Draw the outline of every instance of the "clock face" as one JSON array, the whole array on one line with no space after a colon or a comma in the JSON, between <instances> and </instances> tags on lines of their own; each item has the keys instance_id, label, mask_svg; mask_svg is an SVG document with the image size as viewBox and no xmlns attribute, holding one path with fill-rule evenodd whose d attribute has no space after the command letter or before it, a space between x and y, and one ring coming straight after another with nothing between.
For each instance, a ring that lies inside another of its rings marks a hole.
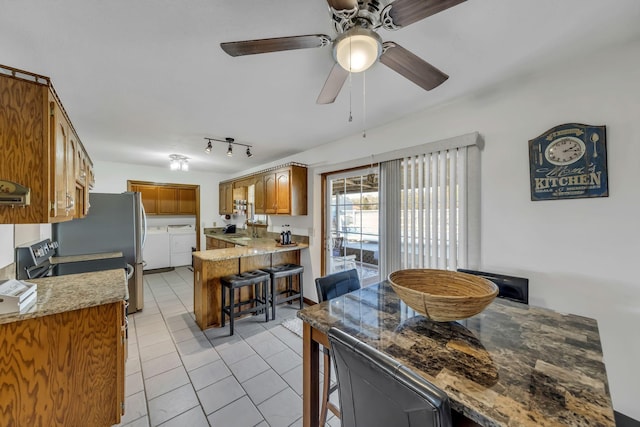
<instances>
[{"instance_id":1,"label":"clock face","mask_svg":"<svg viewBox=\"0 0 640 427\"><path fill-rule=\"evenodd\" d=\"M552 164L561 166L571 164L579 160L585 153L586 148L584 142L577 138L568 136L556 139L549 144L545 150L545 157Z\"/></svg>"}]
</instances>

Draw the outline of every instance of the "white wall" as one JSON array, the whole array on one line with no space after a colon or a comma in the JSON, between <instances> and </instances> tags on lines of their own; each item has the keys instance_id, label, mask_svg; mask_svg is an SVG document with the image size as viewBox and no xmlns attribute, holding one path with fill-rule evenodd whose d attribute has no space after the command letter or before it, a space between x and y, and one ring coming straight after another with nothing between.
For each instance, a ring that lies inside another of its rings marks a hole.
<instances>
[{"instance_id":1,"label":"white wall","mask_svg":"<svg viewBox=\"0 0 640 427\"><path fill-rule=\"evenodd\" d=\"M204 227L212 227L214 220L220 223L218 211L218 184L220 180L226 179L227 175L212 173L205 173L192 171L186 172L170 171L167 164L167 168L148 167L121 163L94 161L94 167L96 179L95 187L91 192L116 193L127 191L127 180L152 181L150 182L200 185L200 217L201 245L203 250L205 240L202 232Z\"/></svg>"},{"instance_id":2,"label":"white wall","mask_svg":"<svg viewBox=\"0 0 640 427\"><path fill-rule=\"evenodd\" d=\"M278 218L278 222L313 231L308 256L312 264L305 278L320 276L321 182L319 172L330 170L332 163L366 158L353 164L368 165L371 155L477 131L484 137L485 147L481 155L482 167L481 264L480 269L528 277L530 281L530 304L595 318L598 322L614 409L640 421L640 364L640 285L635 263L640 255L640 204L638 186L640 177L640 40L601 52L594 52L583 58L571 58L542 72L514 80L435 109L425 111L390 124L368 130L366 139L356 135L273 163L296 161L314 166L309 183L309 217ZM529 186L528 141L554 126L571 122L607 126L607 139L610 197L604 198L531 202ZM312 281L306 280L305 295L315 295Z\"/></svg>"}]
</instances>

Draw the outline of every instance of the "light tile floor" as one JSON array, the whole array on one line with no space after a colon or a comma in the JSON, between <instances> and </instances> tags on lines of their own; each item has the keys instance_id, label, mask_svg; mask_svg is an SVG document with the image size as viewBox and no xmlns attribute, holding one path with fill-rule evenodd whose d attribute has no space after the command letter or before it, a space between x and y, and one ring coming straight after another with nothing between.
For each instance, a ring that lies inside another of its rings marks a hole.
<instances>
[{"instance_id":1,"label":"light tile floor","mask_svg":"<svg viewBox=\"0 0 640 427\"><path fill-rule=\"evenodd\" d=\"M279 324L285 319L296 315L295 305L278 305L276 319L265 324L263 316L251 316L236 322L234 337L228 337L229 328L212 328L203 333L195 323L193 312L193 273L185 266L170 272L144 275L144 310L129 316L129 336L125 386L126 412L119 426L136 427L162 426L197 427L203 426L230 427L293 427L302 425L302 339ZM328 426L337 427L341 422L329 412Z\"/></svg>"}]
</instances>

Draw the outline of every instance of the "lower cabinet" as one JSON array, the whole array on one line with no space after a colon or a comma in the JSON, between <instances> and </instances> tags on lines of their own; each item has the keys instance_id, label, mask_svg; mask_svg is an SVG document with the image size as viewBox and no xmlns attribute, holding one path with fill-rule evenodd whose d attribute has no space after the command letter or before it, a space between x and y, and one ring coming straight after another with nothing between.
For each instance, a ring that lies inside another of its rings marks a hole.
<instances>
[{"instance_id":1,"label":"lower cabinet","mask_svg":"<svg viewBox=\"0 0 640 427\"><path fill-rule=\"evenodd\" d=\"M124 391L126 334L125 301L112 303L4 324L0 324L0 371L1 397L0 426L111 426L120 422L124 409Z\"/></svg>"},{"instance_id":2,"label":"lower cabinet","mask_svg":"<svg viewBox=\"0 0 640 427\"><path fill-rule=\"evenodd\" d=\"M207 236L206 239L206 250L217 249L231 248L236 247L234 243L227 242L223 240Z\"/></svg>"}]
</instances>

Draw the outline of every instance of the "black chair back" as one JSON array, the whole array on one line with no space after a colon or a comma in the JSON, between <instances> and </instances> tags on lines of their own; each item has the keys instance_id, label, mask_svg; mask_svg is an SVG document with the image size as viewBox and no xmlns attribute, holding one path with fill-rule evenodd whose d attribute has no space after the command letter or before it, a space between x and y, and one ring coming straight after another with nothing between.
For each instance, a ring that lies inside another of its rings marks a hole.
<instances>
[{"instance_id":1,"label":"black chair back","mask_svg":"<svg viewBox=\"0 0 640 427\"><path fill-rule=\"evenodd\" d=\"M528 279L524 278L479 271L463 269L459 269L456 271L483 277L495 283L499 289L498 297L503 298L522 303L527 304L529 303L528 294Z\"/></svg>"},{"instance_id":2,"label":"black chair back","mask_svg":"<svg viewBox=\"0 0 640 427\"><path fill-rule=\"evenodd\" d=\"M448 397L445 392L423 378L414 373L402 364L377 350L340 330L333 328L329 332L330 349L335 362L340 402L342 427L445 427L452 426L452 415Z\"/></svg>"},{"instance_id":3,"label":"black chair back","mask_svg":"<svg viewBox=\"0 0 640 427\"><path fill-rule=\"evenodd\" d=\"M356 269L350 269L352 270L341 271L322 277L315 279L319 302L323 302L343 295L361 288L359 277Z\"/></svg>"}]
</instances>

